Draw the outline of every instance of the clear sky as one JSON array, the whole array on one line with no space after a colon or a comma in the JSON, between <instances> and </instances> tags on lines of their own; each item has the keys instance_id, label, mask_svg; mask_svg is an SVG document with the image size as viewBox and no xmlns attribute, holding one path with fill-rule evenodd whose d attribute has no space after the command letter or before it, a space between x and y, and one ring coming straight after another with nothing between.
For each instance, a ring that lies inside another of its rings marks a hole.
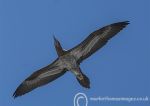
<instances>
[{"instance_id":1,"label":"clear sky","mask_svg":"<svg viewBox=\"0 0 150 106\"><path fill-rule=\"evenodd\" d=\"M105 96L116 97L141 97L150 96L150 44L150 0L0 0L0 73L0 106L73 106L73 99L75 94L79 92L85 93L88 98L93 97ZM86 89L80 86L73 75L69 72L63 76L51 83L35 90L21 97L13 99L12 95L18 85L33 72L51 63L57 57L53 42L53 35L55 35L60 41L65 49L70 49L79 43L93 31L111 23L129 20L131 24L110 41L106 46L82 63L81 67L84 73L90 78L91 84L91 89ZM89 100L89 106L109 106L113 105L136 106L146 106L150 104L150 102L94 102Z\"/></svg>"}]
</instances>

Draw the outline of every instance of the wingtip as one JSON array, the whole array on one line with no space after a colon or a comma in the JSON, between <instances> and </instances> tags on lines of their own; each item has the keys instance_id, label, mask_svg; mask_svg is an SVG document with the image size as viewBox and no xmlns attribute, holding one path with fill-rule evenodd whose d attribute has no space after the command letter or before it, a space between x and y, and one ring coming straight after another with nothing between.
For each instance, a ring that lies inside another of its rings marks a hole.
<instances>
[{"instance_id":1,"label":"wingtip","mask_svg":"<svg viewBox=\"0 0 150 106\"><path fill-rule=\"evenodd\" d=\"M124 22L119 22L125 25L131 24L130 23L130 21L122 21Z\"/></svg>"},{"instance_id":2,"label":"wingtip","mask_svg":"<svg viewBox=\"0 0 150 106\"><path fill-rule=\"evenodd\" d=\"M13 93L12 97L15 99L19 96L21 96L17 94L17 90Z\"/></svg>"},{"instance_id":3,"label":"wingtip","mask_svg":"<svg viewBox=\"0 0 150 106\"><path fill-rule=\"evenodd\" d=\"M127 25L130 24L130 21L125 21L123 22L127 24Z\"/></svg>"},{"instance_id":4,"label":"wingtip","mask_svg":"<svg viewBox=\"0 0 150 106\"><path fill-rule=\"evenodd\" d=\"M25 93L22 92L24 85L23 87L23 83L19 85L19 86L15 91L12 96L14 99L18 97L19 96L21 96L25 94Z\"/></svg>"},{"instance_id":5,"label":"wingtip","mask_svg":"<svg viewBox=\"0 0 150 106\"><path fill-rule=\"evenodd\" d=\"M15 94L14 92L12 96L15 100L17 96L18 97L16 94L16 91Z\"/></svg>"},{"instance_id":6,"label":"wingtip","mask_svg":"<svg viewBox=\"0 0 150 106\"><path fill-rule=\"evenodd\" d=\"M18 96L19 97L23 95L24 94L19 94L15 91L12 96L15 100Z\"/></svg>"},{"instance_id":7,"label":"wingtip","mask_svg":"<svg viewBox=\"0 0 150 106\"><path fill-rule=\"evenodd\" d=\"M120 21L122 22L113 23L112 26L115 26L121 28L121 29L125 27L129 24L130 24L130 21Z\"/></svg>"}]
</instances>

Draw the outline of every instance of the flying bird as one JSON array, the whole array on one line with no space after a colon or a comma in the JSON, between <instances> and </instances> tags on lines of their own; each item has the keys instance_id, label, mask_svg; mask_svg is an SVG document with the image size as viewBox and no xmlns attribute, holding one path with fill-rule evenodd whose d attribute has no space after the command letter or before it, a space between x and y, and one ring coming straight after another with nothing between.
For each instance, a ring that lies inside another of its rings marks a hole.
<instances>
[{"instance_id":1,"label":"flying bird","mask_svg":"<svg viewBox=\"0 0 150 106\"><path fill-rule=\"evenodd\" d=\"M90 81L88 77L81 71L80 65L83 61L105 45L108 41L108 40L114 36L129 24L129 21L123 21L125 22L120 22L111 24L101 28L93 32L84 40L79 44L73 48L69 50L68 51L63 49L59 41L54 37L54 42L55 48L57 52L58 58L53 62L49 65L37 71L32 74L26 79L22 82L16 90L13 95L14 97L15 98L19 96L23 95L33 90L38 87L42 86L51 82L61 76L65 74L66 72L71 71L75 76L80 85L86 88L90 88Z\"/></svg>"}]
</instances>

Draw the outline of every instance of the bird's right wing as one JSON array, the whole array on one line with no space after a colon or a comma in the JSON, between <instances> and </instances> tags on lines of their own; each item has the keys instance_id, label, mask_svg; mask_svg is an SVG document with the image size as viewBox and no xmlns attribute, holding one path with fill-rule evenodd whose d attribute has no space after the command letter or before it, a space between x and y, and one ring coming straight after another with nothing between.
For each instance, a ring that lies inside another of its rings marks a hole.
<instances>
[{"instance_id":1,"label":"bird's right wing","mask_svg":"<svg viewBox=\"0 0 150 106\"><path fill-rule=\"evenodd\" d=\"M54 80L63 75L66 71L66 70L61 67L59 60L57 60L55 61L51 64L35 72L24 81L20 84L20 85L16 90L13 95L15 97L23 95L26 93L27 93L35 89L36 88L46 84Z\"/></svg>"},{"instance_id":2,"label":"bird's right wing","mask_svg":"<svg viewBox=\"0 0 150 106\"><path fill-rule=\"evenodd\" d=\"M68 51L68 52L72 55L77 59L78 63L80 63L85 59L92 55L94 53L99 49L103 47L108 41L108 40L114 36L129 24L129 22L127 21L123 22L120 22L111 24L97 30L92 33L83 41L78 45Z\"/></svg>"}]
</instances>

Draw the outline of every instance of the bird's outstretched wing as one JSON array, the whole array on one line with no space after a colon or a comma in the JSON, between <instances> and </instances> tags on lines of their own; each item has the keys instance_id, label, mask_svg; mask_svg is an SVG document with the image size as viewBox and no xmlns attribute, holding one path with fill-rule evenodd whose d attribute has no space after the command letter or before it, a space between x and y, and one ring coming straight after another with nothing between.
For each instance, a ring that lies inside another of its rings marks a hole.
<instances>
[{"instance_id":1,"label":"bird's outstretched wing","mask_svg":"<svg viewBox=\"0 0 150 106\"><path fill-rule=\"evenodd\" d=\"M85 59L92 55L94 53L99 49L105 45L109 39L116 35L119 32L125 27L129 24L129 21L125 21L123 22L113 23L113 24L106 26L92 33L83 41L78 45L68 51L70 53L76 58L79 64Z\"/></svg>"},{"instance_id":2,"label":"bird's outstretched wing","mask_svg":"<svg viewBox=\"0 0 150 106\"><path fill-rule=\"evenodd\" d=\"M50 82L63 75L66 71L67 70L63 69L59 63L59 60L54 61L52 64L51 64L35 72L24 81L23 81L13 94L14 98L18 96L24 95L24 94L29 92L35 89L36 88L46 84Z\"/></svg>"}]
</instances>

